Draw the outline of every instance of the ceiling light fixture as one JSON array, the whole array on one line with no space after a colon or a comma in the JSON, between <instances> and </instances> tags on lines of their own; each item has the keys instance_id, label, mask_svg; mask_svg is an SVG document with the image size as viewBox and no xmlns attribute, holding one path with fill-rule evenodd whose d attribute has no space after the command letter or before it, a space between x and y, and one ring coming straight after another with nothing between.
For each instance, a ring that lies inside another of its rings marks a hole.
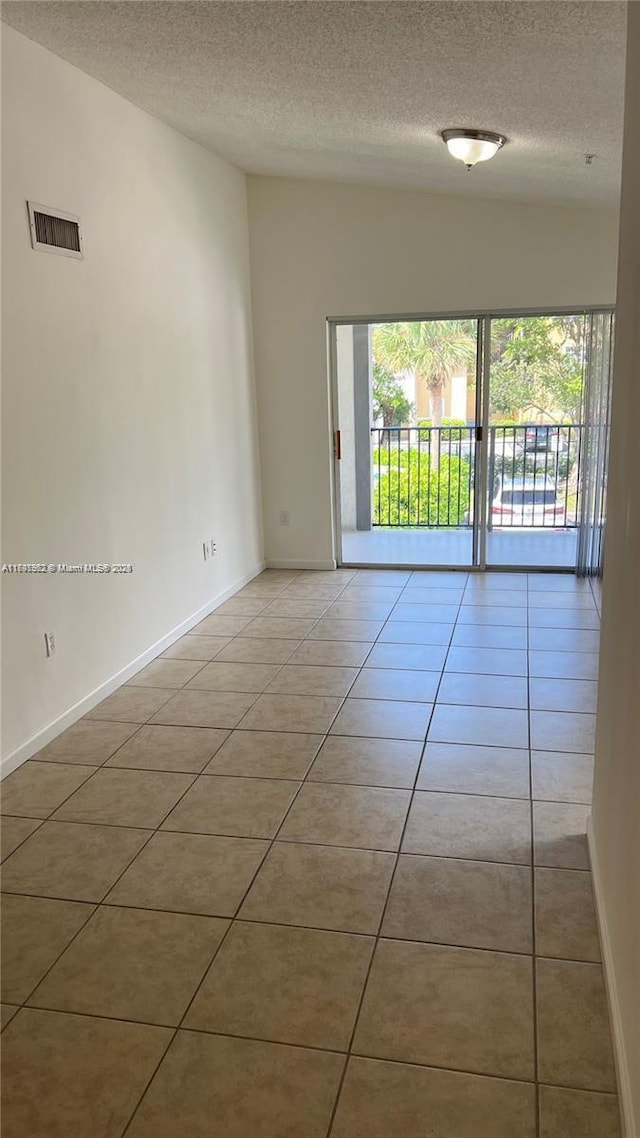
<instances>
[{"instance_id":1,"label":"ceiling light fixture","mask_svg":"<svg viewBox=\"0 0 640 1138\"><path fill-rule=\"evenodd\" d=\"M464 162L468 171L477 163L492 158L507 140L504 135L490 131L472 129L454 128L441 131L441 136L452 156Z\"/></svg>"}]
</instances>

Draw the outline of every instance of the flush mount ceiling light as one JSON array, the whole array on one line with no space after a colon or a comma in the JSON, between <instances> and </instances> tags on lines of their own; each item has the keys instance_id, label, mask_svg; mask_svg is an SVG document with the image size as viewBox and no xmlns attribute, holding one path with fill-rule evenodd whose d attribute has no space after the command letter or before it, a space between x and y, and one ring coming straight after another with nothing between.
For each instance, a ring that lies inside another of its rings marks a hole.
<instances>
[{"instance_id":1,"label":"flush mount ceiling light","mask_svg":"<svg viewBox=\"0 0 640 1138\"><path fill-rule=\"evenodd\" d=\"M442 131L441 136L452 156L464 162L468 171L477 163L492 158L507 140L504 135L489 131L470 129L455 128Z\"/></svg>"}]
</instances>

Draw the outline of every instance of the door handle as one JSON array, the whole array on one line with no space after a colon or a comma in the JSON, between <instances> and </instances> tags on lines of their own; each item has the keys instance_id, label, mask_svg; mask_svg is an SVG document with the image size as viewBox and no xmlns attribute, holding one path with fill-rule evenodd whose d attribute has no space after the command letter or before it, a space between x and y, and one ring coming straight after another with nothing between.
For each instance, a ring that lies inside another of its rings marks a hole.
<instances>
[{"instance_id":1,"label":"door handle","mask_svg":"<svg viewBox=\"0 0 640 1138\"><path fill-rule=\"evenodd\" d=\"M342 456L341 449L341 430L337 429L334 433L334 455L336 460L340 461Z\"/></svg>"}]
</instances>

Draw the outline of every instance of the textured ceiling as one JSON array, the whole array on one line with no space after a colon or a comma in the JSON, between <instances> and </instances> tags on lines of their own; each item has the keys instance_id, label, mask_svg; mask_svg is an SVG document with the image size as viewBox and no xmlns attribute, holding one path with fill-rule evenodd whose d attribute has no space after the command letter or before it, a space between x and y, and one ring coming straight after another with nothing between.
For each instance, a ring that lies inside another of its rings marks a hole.
<instances>
[{"instance_id":1,"label":"textured ceiling","mask_svg":"<svg viewBox=\"0 0 640 1138\"><path fill-rule=\"evenodd\" d=\"M377 183L446 192L615 206L619 189L625 40L625 5L614 0L575 2L568 0L453 0L449 2L282 0L203 2L13 0L2 5L3 20L247 172ZM510 142L494 159L469 173L449 156L437 133L444 127L463 125L505 132ZM597 155L590 166L585 165L585 152Z\"/></svg>"}]
</instances>

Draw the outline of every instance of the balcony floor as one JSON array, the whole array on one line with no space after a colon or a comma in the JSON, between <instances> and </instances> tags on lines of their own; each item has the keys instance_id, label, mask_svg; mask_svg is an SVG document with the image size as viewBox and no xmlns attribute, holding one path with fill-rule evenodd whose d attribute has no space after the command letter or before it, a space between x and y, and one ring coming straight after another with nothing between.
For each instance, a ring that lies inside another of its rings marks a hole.
<instances>
[{"instance_id":1,"label":"balcony floor","mask_svg":"<svg viewBox=\"0 0 640 1138\"><path fill-rule=\"evenodd\" d=\"M390 529L382 528L369 531L345 531L342 535L342 564L351 565L441 567L469 567L472 559L472 538L470 529L461 529L420 531L405 529ZM578 530L491 530L487 536L487 564L494 567L575 568Z\"/></svg>"}]
</instances>

